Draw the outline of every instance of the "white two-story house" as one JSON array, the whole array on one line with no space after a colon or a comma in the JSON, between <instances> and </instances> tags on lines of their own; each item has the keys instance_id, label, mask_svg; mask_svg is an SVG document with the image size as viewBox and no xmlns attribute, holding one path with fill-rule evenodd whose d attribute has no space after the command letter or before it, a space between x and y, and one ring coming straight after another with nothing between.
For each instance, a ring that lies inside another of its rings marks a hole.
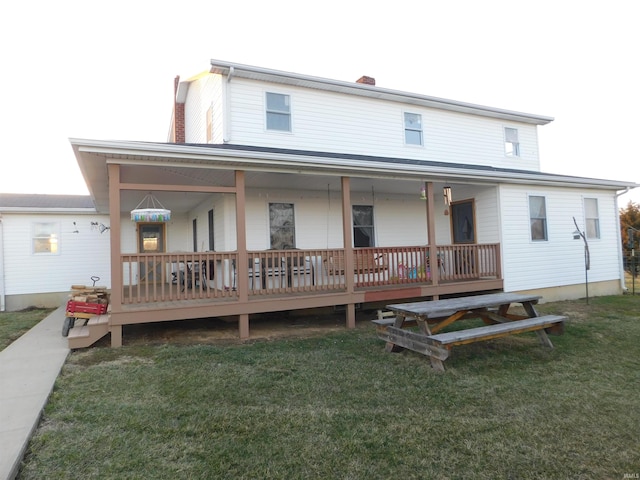
<instances>
[{"instance_id":1,"label":"white two-story house","mask_svg":"<svg viewBox=\"0 0 640 480\"><path fill-rule=\"evenodd\" d=\"M175 107L168 144L71 139L71 143L98 213L110 215L111 311L107 326L113 346L121 345L123 324L220 316L238 318L240 338L249 337L250 320L259 313L333 306L344 308L347 326L354 326L357 306L489 291L538 292L547 300L577 298L585 295L585 259L582 241L573 240L576 226L587 236L590 252L589 288L592 295L622 293L623 281L617 195L637 185L633 183L549 174L540 171L537 130L553 120L549 117L471 104L378 87L370 76L347 82L213 60L208 71L184 81L175 80Z\"/></svg>"}]
</instances>

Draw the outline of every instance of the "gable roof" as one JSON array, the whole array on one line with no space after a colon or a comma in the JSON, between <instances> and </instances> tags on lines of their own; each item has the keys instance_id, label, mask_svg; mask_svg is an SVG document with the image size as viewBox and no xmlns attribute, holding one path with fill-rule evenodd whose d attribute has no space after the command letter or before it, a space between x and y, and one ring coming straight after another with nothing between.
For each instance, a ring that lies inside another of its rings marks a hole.
<instances>
[{"instance_id":1,"label":"gable roof","mask_svg":"<svg viewBox=\"0 0 640 480\"><path fill-rule=\"evenodd\" d=\"M230 79L236 77L335 92L409 104L425 107L451 111L537 125L544 125L550 123L555 118L546 116L508 110L431 96L383 88L377 86L354 82L348 82L258 67L212 59L210 73L225 75ZM187 81L186 84L199 77L199 75Z\"/></svg>"},{"instance_id":2,"label":"gable roof","mask_svg":"<svg viewBox=\"0 0 640 480\"><path fill-rule=\"evenodd\" d=\"M96 212L90 195L67 195L45 194L26 194L0 193L0 212L31 212L54 213L59 212L63 213L74 212L78 213L83 212L92 213Z\"/></svg>"}]
</instances>

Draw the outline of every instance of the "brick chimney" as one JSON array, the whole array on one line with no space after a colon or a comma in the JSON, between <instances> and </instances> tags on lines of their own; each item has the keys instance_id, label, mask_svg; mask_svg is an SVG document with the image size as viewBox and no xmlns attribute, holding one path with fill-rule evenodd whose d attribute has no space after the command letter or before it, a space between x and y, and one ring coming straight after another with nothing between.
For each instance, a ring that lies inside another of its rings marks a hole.
<instances>
[{"instance_id":1,"label":"brick chimney","mask_svg":"<svg viewBox=\"0 0 640 480\"><path fill-rule=\"evenodd\" d=\"M362 76L355 82L362 84L375 86L375 78L367 76Z\"/></svg>"},{"instance_id":2,"label":"brick chimney","mask_svg":"<svg viewBox=\"0 0 640 480\"><path fill-rule=\"evenodd\" d=\"M174 112L173 139L174 143L185 143L185 107L184 103L177 103L177 94L179 83L180 77L176 76L174 80Z\"/></svg>"}]
</instances>

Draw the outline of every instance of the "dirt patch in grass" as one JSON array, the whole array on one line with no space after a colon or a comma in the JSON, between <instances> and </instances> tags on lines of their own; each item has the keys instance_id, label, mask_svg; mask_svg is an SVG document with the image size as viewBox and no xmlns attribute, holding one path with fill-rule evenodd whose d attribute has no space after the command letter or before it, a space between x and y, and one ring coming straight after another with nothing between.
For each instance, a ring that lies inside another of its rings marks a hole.
<instances>
[{"instance_id":1,"label":"dirt patch in grass","mask_svg":"<svg viewBox=\"0 0 640 480\"><path fill-rule=\"evenodd\" d=\"M125 326L123 332L123 345L199 344L226 343L240 343L237 318L203 318L190 320L174 321ZM250 316L250 341L267 341L284 338L295 337L301 338L325 334L334 331L345 330L346 314L342 311L336 311L331 308L306 312L278 312ZM600 299L593 298L588 305L584 299L537 305L538 314L556 314L565 315L573 322L581 323L585 321L598 310L607 309ZM376 316L376 309L369 309L356 311L356 328L373 328L371 322ZM108 346L110 341L108 336L95 345ZM523 309L514 306L513 312L524 314Z\"/></svg>"},{"instance_id":2,"label":"dirt patch in grass","mask_svg":"<svg viewBox=\"0 0 640 480\"><path fill-rule=\"evenodd\" d=\"M193 344L226 343L241 343L239 336L238 323L236 319L214 318L203 318L190 320L163 322L125 326L123 330L123 341L124 345ZM261 341L292 337L301 338L325 334L332 331L345 330L346 318L344 313L330 311L321 313L297 314L282 312L252 316L250 320L250 341ZM357 323L361 325L368 324L375 316L375 312L357 312ZM101 341L109 341L107 337Z\"/></svg>"}]
</instances>

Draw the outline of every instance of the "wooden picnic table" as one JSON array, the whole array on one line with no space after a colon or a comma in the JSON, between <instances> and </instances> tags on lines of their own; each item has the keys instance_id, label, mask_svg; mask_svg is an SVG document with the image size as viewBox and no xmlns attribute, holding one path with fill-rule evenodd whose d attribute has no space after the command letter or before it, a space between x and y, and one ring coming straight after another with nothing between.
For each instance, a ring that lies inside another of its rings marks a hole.
<instances>
[{"instance_id":1,"label":"wooden picnic table","mask_svg":"<svg viewBox=\"0 0 640 480\"><path fill-rule=\"evenodd\" d=\"M566 317L554 315L539 316L534 306L543 297L536 295L509 293L490 294L399 304L388 305L387 309L395 314L395 318L388 319L380 318L373 321L377 326L379 337L387 341L386 351L399 351L406 348L429 356L432 366L439 371L444 371L443 361L447 359L453 346L493 339L514 334L535 331L543 345L554 348L546 333L562 334ZM485 326L442 333L438 333L446 327L460 320L479 317L484 321ZM524 308L525 314L518 314L508 311L513 304L519 304ZM417 324L420 329L416 332L406 328Z\"/></svg>"}]
</instances>

